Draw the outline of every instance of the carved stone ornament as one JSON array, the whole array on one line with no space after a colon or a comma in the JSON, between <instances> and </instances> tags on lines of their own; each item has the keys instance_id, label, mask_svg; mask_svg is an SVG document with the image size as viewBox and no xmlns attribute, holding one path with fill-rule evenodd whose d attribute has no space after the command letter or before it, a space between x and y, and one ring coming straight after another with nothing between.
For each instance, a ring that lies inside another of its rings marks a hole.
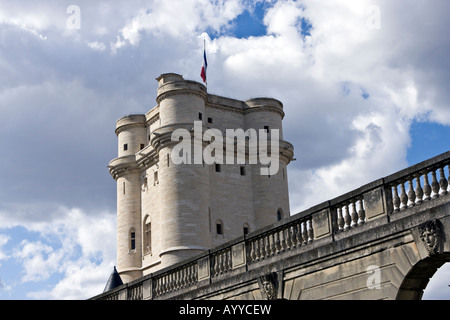
<instances>
[{"instance_id":1,"label":"carved stone ornament","mask_svg":"<svg viewBox=\"0 0 450 320\"><path fill-rule=\"evenodd\" d=\"M271 273L262 276L258 278L259 287L263 297L267 299L268 300L277 300L278 284L277 277L276 273Z\"/></svg>"},{"instance_id":2,"label":"carved stone ornament","mask_svg":"<svg viewBox=\"0 0 450 320\"><path fill-rule=\"evenodd\" d=\"M419 226L420 238L428 252L430 256L436 254L440 251L439 250L441 239L440 229L438 220L433 220L425 223Z\"/></svg>"}]
</instances>

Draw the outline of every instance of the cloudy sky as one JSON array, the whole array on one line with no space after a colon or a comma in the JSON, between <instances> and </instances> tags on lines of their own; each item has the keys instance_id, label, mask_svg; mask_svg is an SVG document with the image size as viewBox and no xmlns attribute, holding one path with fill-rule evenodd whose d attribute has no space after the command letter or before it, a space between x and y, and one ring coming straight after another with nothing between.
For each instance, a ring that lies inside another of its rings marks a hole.
<instances>
[{"instance_id":1,"label":"cloudy sky","mask_svg":"<svg viewBox=\"0 0 450 320\"><path fill-rule=\"evenodd\" d=\"M450 42L448 37L450 4L449 0L322 0L276 1L198 0L104 1L70 0L12 1L0 0L0 178L0 299L84 299L101 293L116 261L115 183L107 169L108 162L116 156L115 121L123 115L146 112L156 104L156 76L172 71L199 82L204 38L208 57L208 92L244 100L257 96L275 97L284 103L284 138L294 144L296 160L288 168L292 214L416 163L450 150ZM439 272L442 280L430 284L425 296L433 298L449 298L450 271L442 267Z\"/></svg>"}]
</instances>

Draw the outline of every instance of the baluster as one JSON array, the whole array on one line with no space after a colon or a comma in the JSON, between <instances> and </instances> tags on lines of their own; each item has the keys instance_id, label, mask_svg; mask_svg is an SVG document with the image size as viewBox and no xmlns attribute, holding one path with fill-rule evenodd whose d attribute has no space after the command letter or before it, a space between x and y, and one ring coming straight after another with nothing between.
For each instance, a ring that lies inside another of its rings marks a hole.
<instances>
[{"instance_id":1,"label":"baluster","mask_svg":"<svg viewBox=\"0 0 450 320\"><path fill-rule=\"evenodd\" d=\"M271 256L274 255L276 251L275 246L275 242L273 233L270 233L269 236L270 253Z\"/></svg>"},{"instance_id":2,"label":"baluster","mask_svg":"<svg viewBox=\"0 0 450 320\"><path fill-rule=\"evenodd\" d=\"M351 204L352 211L351 216L351 225L353 226L357 226L358 224L358 216L356 208L356 201L352 201Z\"/></svg>"},{"instance_id":3,"label":"baluster","mask_svg":"<svg viewBox=\"0 0 450 320\"><path fill-rule=\"evenodd\" d=\"M393 201L394 211L399 211L400 209L400 199L398 194L397 185L395 185L392 187L393 191Z\"/></svg>"},{"instance_id":4,"label":"baluster","mask_svg":"<svg viewBox=\"0 0 450 320\"><path fill-rule=\"evenodd\" d=\"M446 195L447 193L448 182L446 178L445 179L444 170L444 166L439 168L439 173L440 177L439 184L442 191L441 193L442 195Z\"/></svg>"},{"instance_id":5,"label":"baluster","mask_svg":"<svg viewBox=\"0 0 450 320\"><path fill-rule=\"evenodd\" d=\"M274 235L275 239L275 252L277 255L280 251L281 247L280 242L279 233L275 231Z\"/></svg>"},{"instance_id":6,"label":"baluster","mask_svg":"<svg viewBox=\"0 0 450 320\"><path fill-rule=\"evenodd\" d=\"M217 253L214 256L214 262L213 271L213 275L216 276L219 274L218 256Z\"/></svg>"},{"instance_id":7,"label":"baluster","mask_svg":"<svg viewBox=\"0 0 450 320\"><path fill-rule=\"evenodd\" d=\"M281 246L281 250L282 252L286 251L286 241L284 231L285 230L281 229L279 230L280 236Z\"/></svg>"},{"instance_id":8,"label":"baluster","mask_svg":"<svg viewBox=\"0 0 450 320\"><path fill-rule=\"evenodd\" d=\"M190 283L187 280L187 272L190 266L188 266L186 267L181 269L180 272L180 287L182 288L188 285Z\"/></svg>"},{"instance_id":9,"label":"baluster","mask_svg":"<svg viewBox=\"0 0 450 320\"><path fill-rule=\"evenodd\" d=\"M308 239L307 228L306 221L302 221L302 232L303 244L307 245L306 244L308 243Z\"/></svg>"},{"instance_id":10,"label":"baluster","mask_svg":"<svg viewBox=\"0 0 450 320\"><path fill-rule=\"evenodd\" d=\"M308 225L309 223L308 236L308 242L312 242L314 238L314 232L312 224L312 217L310 217L307 222Z\"/></svg>"},{"instance_id":11,"label":"baluster","mask_svg":"<svg viewBox=\"0 0 450 320\"><path fill-rule=\"evenodd\" d=\"M269 234L265 236L265 251L266 257L269 257L271 255L270 248L270 234Z\"/></svg>"},{"instance_id":12,"label":"baluster","mask_svg":"<svg viewBox=\"0 0 450 320\"><path fill-rule=\"evenodd\" d=\"M265 241L265 236L263 235L260 239L260 247L261 255L260 253L261 260L262 260L266 258Z\"/></svg>"},{"instance_id":13,"label":"baluster","mask_svg":"<svg viewBox=\"0 0 450 320\"><path fill-rule=\"evenodd\" d=\"M423 199L423 190L421 186L420 178L420 174L419 174L415 176L416 182L416 189L415 191L417 200L416 201L417 204L419 204L423 202L422 197Z\"/></svg>"},{"instance_id":14,"label":"baluster","mask_svg":"<svg viewBox=\"0 0 450 320\"><path fill-rule=\"evenodd\" d=\"M190 269L192 270L191 275L191 283L197 283L198 281L198 268L197 264L193 264Z\"/></svg>"},{"instance_id":15,"label":"baluster","mask_svg":"<svg viewBox=\"0 0 450 320\"><path fill-rule=\"evenodd\" d=\"M432 198L435 198L439 197L439 191L440 187L438 182L437 181L436 177L436 173L434 169L433 169L431 173L432 173L432 180L431 187L433 194Z\"/></svg>"},{"instance_id":16,"label":"baluster","mask_svg":"<svg viewBox=\"0 0 450 320\"><path fill-rule=\"evenodd\" d=\"M174 280L173 289L176 290L180 287L179 282L179 270L175 270L177 271L174 271L174 276L173 274Z\"/></svg>"},{"instance_id":17,"label":"baluster","mask_svg":"<svg viewBox=\"0 0 450 320\"><path fill-rule=\"evenodd\" d=\"M169 292L173 291L174 286L173 275L174 277L173 273L169 273L168 276L168 290Z\"/></svg>"},{"instance_id":18,"label":"baluster","mask_svg":"<svg viewBox=\"0 0 450 320\"><path fill-rule=\"evenodd\" d=\"M261 258L261 251L260 244L259 240L260 240L258 237L255 241L255 247L256 257L256 261L259 261Z\"/></svg>"},{"instance_id":19,"label":"baluster","mask_svg":"<svg viewBox=\"0 0 450 320\"><path fill-rule=\"evenodd\" d=\"M343 216L342 209L343 208L339 207L337 209L338 220L337 218L338 225L338 229L341 231L345 230L344 229L344 220Z\"/></svg>"},{"instance_id":20,"label":"baluster","mask_svg":"<svg viewBox=\"0 0 450 320\"><path fill-rule=\"evenodd\" d=\"M296 247L302 246L301 245L300 235L298 229L299 225L298 221L296 222L295 222L293 226L294 234L295 243Z\"/></svg>"},{"instance_id":21,"label":"baluster","mask_svg":"<svg viewBox=\"0 0 450 320\"><path fill-rule=\"evenodd\" d=\"M159 279L157 278L153 278L153 282L154 284L152 290L153 288L153 296L158 296L159 294Z\"/></svg>"},{"instance_id":22,"label":"baluster","mask_svg":"<svg viewBox=\"0 0 450 320\"><path fill-rule=\"evenodd\" d=\"M410 207L414 206L415 204L416 195L414 191L413 186L412 179L409 179L408 182L408 189L409 187L408 194L408 199L410 203L409 206Z\"/></svg>"},{"instance_id":23,"label":"baluster","mask_svg":"<svg viewBox=\"0 0 450 320\"><path fill-rule=\"evenodd\" d=\"M358 214L359 218L359 225L364 224L365 222L365 212L363 204L363 200L361 197L359 200L358 198L359 206Z\"/></svg>"},{"instance_id":24,"label":"baluster","mask_svg":"<svg viewBox=\"0 0 450 320\"><path fill-rule=\"evenodd\" d=\"M295 247L295 246L292 241L292 237L293 229L292 225L286 228L286 239L287 249L290 250L291 250L291 248Z\"/></svg>"},{"instance_id":25,"label":"baluster","mask_svg":"<svg viewBox=\"0 0 450 320\"><path fill-rule=\"evenodd\" d=\"M251 261L255 261L256 258L255 245L254 241L251 241L250 244L251 246L249 256L250 254L250 259Z\"/></svg>"},{"instance_id":26,"label":"baluster","mask_svg":"<svg viewBox=\"0 0 450 320\"><path fill-rule=\"evenodd\" d=\"M426 171L424 174L424 182L423 191L425 196L424 200L430 200L431 191L431 187L428 181L428 174Z\"/></svg>"},{"instance_id":27,"label":"baluster","mask_svg":"<svg viewBox=\"0 0 450 320\"><path fill-rule=\"evenodd\" d=\"M231 249L229 250L227 250L227 271L231 270L232 266L231 253Z\"/></svg>"},{"instance_id":28,"label":"baluster","mask_svg":"<svg viewBox=\"0 0 450 320\"><path fill-rule=\"evenodd\" d=\"M196 278L195 271L195 267L194 265L190 265L186 268L185 273L185 282L186 286L188 286L194 283L195 283Z\"/></svg>"},{"instance_id":29,"label":"baluster","mask_svg":"<svg viewBox=\"0 0 450 320\"><path fill-rule=\"evenodd\" d=\"M349 211L349 207L348 204L344 204L344 207L346 209L342 211L344 212L345 211L344 221L345 223L344 230L347 230L351 228L351 216Z\"/></svg>"},{"instance_id":30,"label":"baluster","mask_svg":"<svg viewBox=\"0 0 450 320\"><path fill-rule=\"evenodd\" d=\"M408 197L405 190L404 182L401 182L400 184L401 188L401 192L400 197L401 205L400 209L403 210L407 208Z\"/></svg>"}]
</instances>

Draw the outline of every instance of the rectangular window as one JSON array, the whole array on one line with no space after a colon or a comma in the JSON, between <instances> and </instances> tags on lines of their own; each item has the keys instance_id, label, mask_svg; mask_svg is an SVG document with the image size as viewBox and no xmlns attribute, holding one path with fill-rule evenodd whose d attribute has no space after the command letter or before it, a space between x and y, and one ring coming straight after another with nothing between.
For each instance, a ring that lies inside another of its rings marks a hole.
<instances>
[{"instance_id":1,"label":"rectangular window","mask_svg":"<svg viewBox=\"0 0 450 320\"><path fill-rule=\"evenodd\" d=\"M144 149L145 145L146 144L140 144L140 150Z\"/></svg>"},{"instance_id":2,"label":"rectangular window","mask_svg":"<svg viewBox=\"0 0 450 320\"><path fill-rule=\"evenodd\" d=\"M123 150L126 151L128 150L128 145L126 144L123 145Z\"/></svg>"},{"instance_id":3,"label":"rectangular window","mask_svg":"<svg viewBox=\"0 0 450 320\"><path fill-rule=\"evenodd\" d=\"M210 117L208 117L208 123L212 123L212 118Z\"/></svg>"},{"instance_id":4,"label":"rectangular window","mask_svg":"<svg viewBox=\"0 0 450 320\"><path fill-rule=\"evenodd\" d=\"M216 226L216 233L220 235L222 234L222 225L219 223L217 223Z\"/></svg>"},{"instance_id":5,"label":"rectangular window","mask_svg":"<svg viewBox=\"0 0 450 320\"><path fill-rule=\"evenodd\" d=\"M158 178L158 171L155 171L154 174L154 186L159 183Z\"/></svg>"},{"instance_id":6,"label":"rectangular window","mask_svg":"<svg viewBox=\"0 0 450 320\"><path fill-rule=\"evenodd\" d=\"M217 172L221 172L221 168L220 164L215 164L215 171Z\"/></svg>"},{"instance_id":7,"label":"rectangular window","mask_svg":"<svg viewBox=\"0 0 450 320\"><path fill-rule=\"evenodd\" d=\"M130 248L131 250L135 250L136 248L135 243L136 245L135 232L131 232L131 241Z\"/></svg>"},{"instance_id":8,"label":"rectangular window","mask_svg":"<svg viewBox=\"0 0 450 320\"><path fill-rule=\"evenodd\" d=\"M264 130L268 133L269 133L269 126L264 126Z\"/></svg>"},{"instance_id":9,"label":"rectangular window","mask_svg":"<svg viewBox=\"0 0 450 320\"><path fill-rule=\"evenodd\" d=\"M245 170L245 166L241 166L240 169L240 173L242 176L246 175Z\"/></svg>"},{"instance_id":10,"label":"rectangular window","mask_svg":"<svg viewBox=\"0 0 450 320\"><path fill-rule=\"evenodd\" d=\"M200 111L198 115L199 120L202 120L202 114Z\"/></svg>"}]
</instances>

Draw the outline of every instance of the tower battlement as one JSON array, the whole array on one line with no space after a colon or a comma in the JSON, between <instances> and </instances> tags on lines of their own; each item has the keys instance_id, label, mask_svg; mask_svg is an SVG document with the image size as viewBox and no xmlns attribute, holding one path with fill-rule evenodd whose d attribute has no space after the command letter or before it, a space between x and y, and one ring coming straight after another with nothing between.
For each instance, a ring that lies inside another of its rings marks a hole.
<instances>
[{"instance_id":1,"label":"tower battlement","mask_svg":"<svg viewBox=\"0 0 450 320\"><path fill-rule=\"evenodd\" d=\"M208 94L203 84L185 79L179 74L167 73L157 78L158 84L156 99L157 105L145 114L128 115L117 120L115 132L118 138L118 157L110 162L108 168L117 183L117 269L125 283L185 259L240 236L270 224L289 215L289 204L286 167L293 158L293 146L282 138L282 121L284 114L282 102L272 98L255 98L244 101ZM267 161L254 161L253 152L262 159L264 146L276 164L277 172L266 175L261 174L268 165ZM235 147L231 162L223 163L217 155L226 152L226 146L230 146L229 140L219 138L232 131L237 133L230 145ZM238 150L239 138L244 138L243 148ZM209 159L198 158L198 150ZM192 140L192 146L185 143Z\"/></svg>"}]
</instances>

